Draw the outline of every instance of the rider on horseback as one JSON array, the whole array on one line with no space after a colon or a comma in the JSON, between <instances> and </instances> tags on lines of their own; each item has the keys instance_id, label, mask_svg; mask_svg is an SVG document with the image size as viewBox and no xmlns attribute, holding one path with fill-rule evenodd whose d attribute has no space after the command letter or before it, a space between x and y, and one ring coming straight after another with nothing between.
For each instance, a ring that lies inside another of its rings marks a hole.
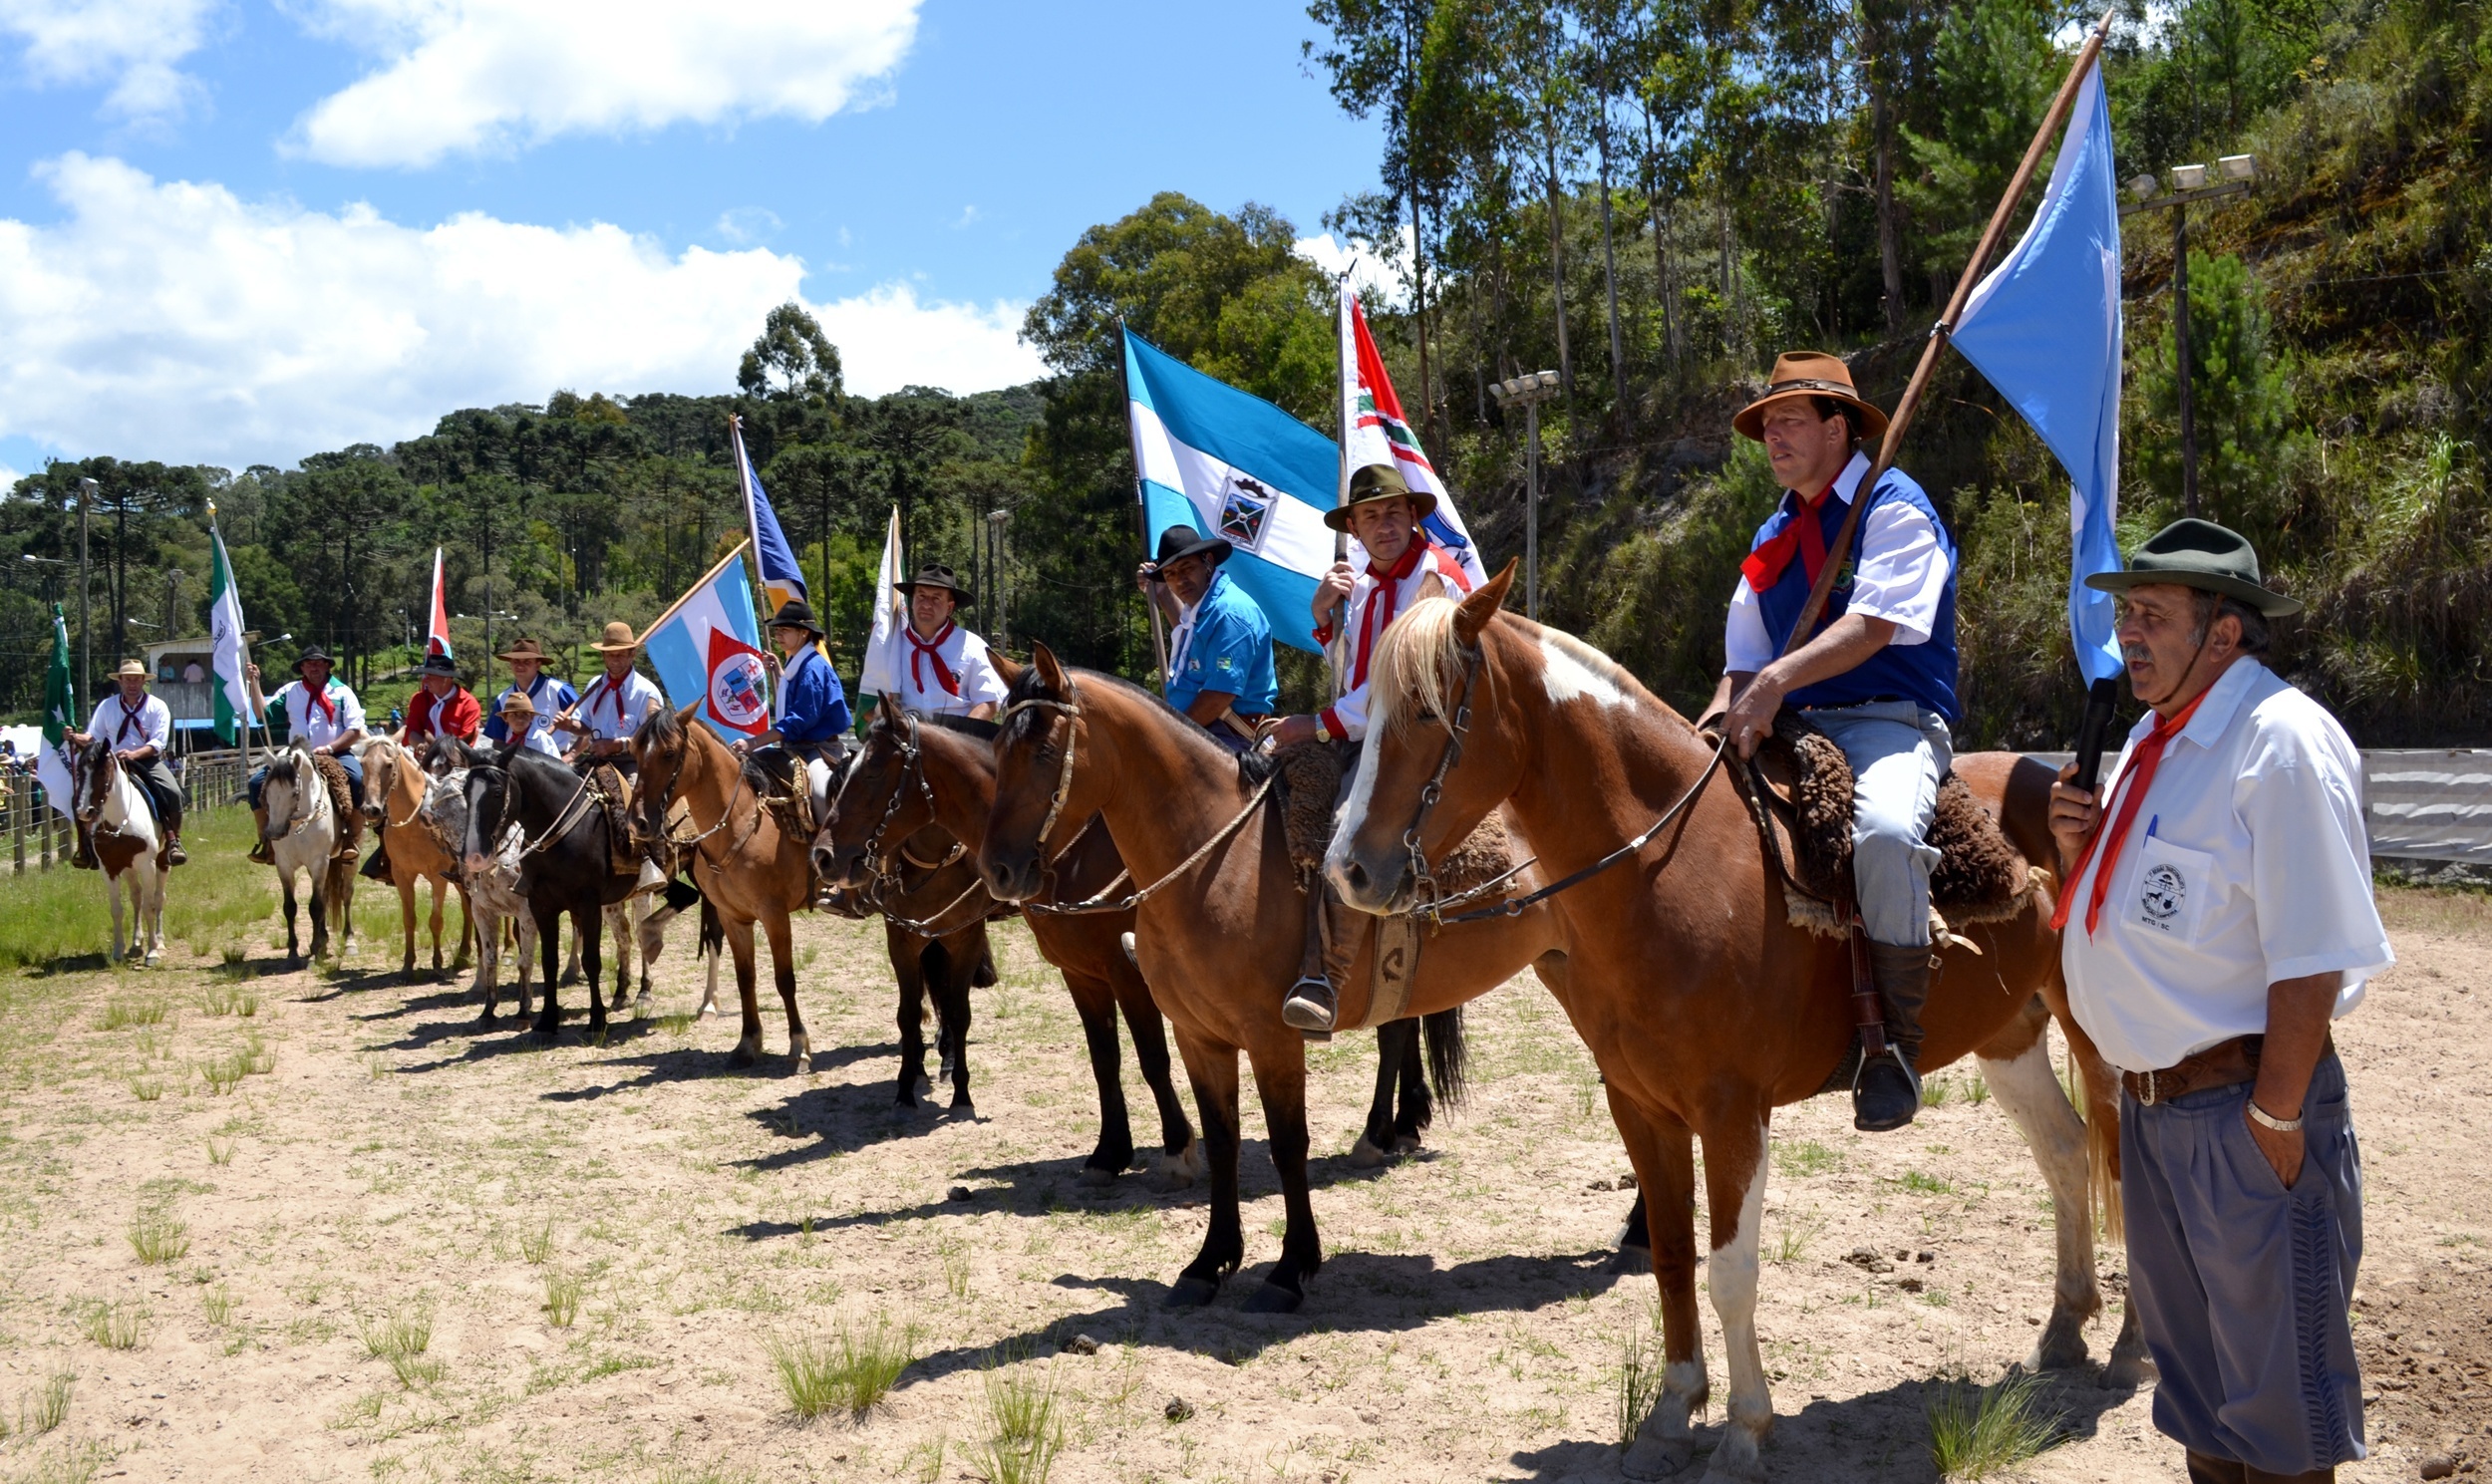
<instances>
[{"instance_id":1,"label":"rider on horseback","mask_svg":"<svg viewBox=\"0 0 2492 1484\"><path fill-rule=\"evenodd\" d=\"M1243 751L1260 741L1260 725L1273 710L1277 692L1269 624L1255 602L1217 570L1234 549L1224 538L1201 536L1192 525L1178 523L1161 532L1156 560L1144 563L1136 575L1140 589L1174 625L1169 640L1165 696L1170 704L1210 731L1214 739L1233 751Z\"/></svg>"},{"instance_id":2,"label":"rider on horseback","mask_svg":"<svg viewBox=\"0 0 2492 1484\"><path fill-rule=\"evenodd\" d=\"M738 746L748 752L775 744L795 760L804 777L813 820L826 816L830 786L845 755L852 716L839 679L817 647L824 635L807 603L789 599L771 620L771 637L785 658L765 657L764 663L779 675L773 727Z\"/></svg>"},{"instance_id":3,"label":"rider on horseback","mask_svg":"<svg viewBox=\"0 0 2492 1484\"><path fill-rule=\"evenodd\" d=\"M299 740L315 751L334 757L347 778L354 806L363 806L364 775L361 759L351 748L365 739L365 712L352 690L331 676L331 658L316 645L307 648L293 667L298 679L279 689L274 698L264 698L260 689L260 669L254 664L243 667L255 713L265 713L272 700L286 712L290 738ZM262 793L267 768L263 764L248 779L249 799L257 826L257 837L249 858L264 865L274 863L266 837L267 818ZM351 843L339 850L341 857L352 862L359 853ZM340 840L348 838L341 824Z\"/></svg>"},{"instance_id":4,"label":"rider on horseback","mask_svg":"<svg viewBox=\"0 0 2492 1484\"><path fill-rule=\"evenodd\" d=\"M651 709L667 704L657 686L634 667L641 646L628 623L616 621L605 624L600 641L593 646L602 656L604 673L581 694L578 704L555 718L553 728L579 737L569 754L576 768L584 773L598 764L610 764L628 778L638 770L630 740Z\"/></svg>"},{"instance_id":5,"label":"rider on horseback","mask_svg":"<svg viewBox=\"0 0 2492 1484\"><path fill-rule=\"evenodd\" d=\"M86 733L69 732L66 740L75 747L84 747L97 736L106 737L125 768L140 782L166 837L165 865L184 865L188 860L177 841L182 821L181 791L165 760L171 721L166 704L147 691L148 669L136 659L125 661L115 673L121 692L98 703ZM84 869L98 868L93 843L84 825L79 825L75 864Z\"/></svg>"},{"instance_id":6,"label":"rider on horseback","mask_svg":"<svg viewBox=\"0 0 2492 1484\"><path fill-rule=\"evenodd\" d=\"M1920 1014L1931 979L1930 876L1940 854L1929 842L1940 781L1951 765L1958 664L1954 628L1958 570L1953 539L1918 483L1891 468L1873 488L1848 552L1829 552L1871 463L1862 445L1884 433L1887 417L1856 394L1846 364L1829 354L1793 351L1778 358L1768 388L1732 419L1737 433L1762 443L1785 497L1759 528L1730 601L1725 638L1725 673L1700 725L1724 735L1742 758L1772 734L1776 711L1790 705L1843 749L1855 773L1853 889L1886 1022L1887 1052L1865 1058L1852 1086L1856 1128L1881 1132L1911 1123L1919 1106ZM1796 647L1790 640L1815 580L1829 559L1838 571L1818 623Z\"/></svg>"}]
</instances>

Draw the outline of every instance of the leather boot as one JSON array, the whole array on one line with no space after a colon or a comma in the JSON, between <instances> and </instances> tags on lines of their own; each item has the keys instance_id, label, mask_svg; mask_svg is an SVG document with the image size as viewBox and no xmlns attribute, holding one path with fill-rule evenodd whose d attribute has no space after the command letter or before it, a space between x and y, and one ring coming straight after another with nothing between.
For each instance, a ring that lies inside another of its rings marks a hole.
<instances>
[{"instance_id":1,"label":"leather boot","mask_svg":"<svg viewBox=\"0 0 2492 1484\"><path fill-rule=\"evenodd\" d=\"M1928 945L1890 945L1872 941L1868 944L1872 975L1886 1015L1887 1053L1864 1059L1852 1085L1856 1128L1865 1131L1886 1131L1910 1125L1921 1104L1921 1087L1917 1066L1922 1040L1920 1014L1930 987L1932 946Z\"/></svg>"},{"instance_id":2,"label":"leather boot","mask_svg":"<svg viewBox=\"0 0 2492 1484\"><path fill-rule=\"evenodd\" d=\"M164 861L167 867L184 865L188 863L188 858L179 841L178 829L174 828L167 833Z\"/></svg>"},{"instance_id":3,"label":"leather boot","mask_svg":"<svg viewBox=\"0 0 2492 1484\"><path fill-rule=\"evenodd\" d=\"M370 859L365 862L359 873L364 877L382 884L395 885L384 841L376 840Z\"/></svg>"},{"instance_id":4,"label":"leather boot","mask_svg":"<svg viewBox=\"0 0 2492 1484\"><path fill-rule=\"evenodd\" d=\"M255 822L254 843L247 855L250 860L259 864L273 865L273 854L266 834L268 822L267 811L264 805L254 804L251 811Z\"/></svg>"},{"instance_id":5,"label":"leather boot","mask_svg":"<svg viewBox=\"0 0 2492 1484\"><path fill-rule=\"evenodd\" d=\"M1305 948L1300 977L1287 991L1282 1009L1283 1022L1311 1039L1329 1039L1336 1021L1339 1000L1334 986L1324 972L1323 913L1330 888L1320 882L1306 892L1308 907Z\"/></svg>"}]
</instances>

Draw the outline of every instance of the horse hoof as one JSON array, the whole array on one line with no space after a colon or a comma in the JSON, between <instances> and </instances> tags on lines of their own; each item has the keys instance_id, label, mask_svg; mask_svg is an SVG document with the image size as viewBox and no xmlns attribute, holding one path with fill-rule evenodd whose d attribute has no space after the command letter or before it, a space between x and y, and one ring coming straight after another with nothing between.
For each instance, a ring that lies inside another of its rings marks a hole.
<instances>
[{"instance_id":1,"label":"horse hoof","mask_svg":"<svg viewBox=\"0 0 2492 1484\"><path fill-rule=\"evenodd\" d=\"M800 1054L794 1057L792 1065L792 1074L801 1076L810 1074L812 1070L809 1054Z\"/></svg>"},{"instance_id":2,"label":"horse hoof","mask_svg":"<svg viewBox=\"0 0 2492 1484\"><path fill-rule=\"evenodd\" d=\"M488 1006L477 1017L478 1024L489 1026L496 1022L497 1016L495 1009Z\"/></svg>"},{"instance_id":3,"label":"horse hoof","mask_svg":"<svg viewBox=\"0 0 2492 1484\"><path fill-rule=\"evenodd\" d=\"M1394 1146L1395 1157L1408 1157L1419 1153L1423 1147L1419 1138L1414 1135L1397 1135Z\"/></svg>"},{"instance_id":4,"label":"horse hoof","mask_svg":"<svg viewBox=\"0 0 2492 1484\"><path fill-rule=\"evenodd\" d=\"M1085 1165L1078 1175L1078 1185L1089 1188L1105 1188L1113 1185L1119 1175L1116 1170L1103 1168L1093 1165Z\"/></svg>"},{"instance_id":5,"label":"horse hoof","mask_svg":"<svg viewBox=\"0 0 2492 1484\"><path fill-rule=\"evenodd\" d=\"M1382 1168L1390 1162L1390 1156L1367 1138L1363 1134L1355 1143L1347 1158L1354 1168L1363 1169Z\"/></svg>"},{"instance_id":6,"label":"horse hoof","mask_svg":"<svg viewBox=\"0 0 2492 1484\"><path fill-rule=\"evenodd\" d=\"M1260 1314L1289 1314L1297 1312L1303 1303L1303 1293L1266 1281L1250 1296L1243 1307L1244 1312Z\"/></svg>"},{"instance_id":7,"label":"horse hoof","mask_svg":"<svg viewBox=\"0 0 2492 1484\"><path fill-rule=\"evenodd\" d=\"M2119 1390L2135 1390L2158 1379L2159 1371L2150 1356L2144 1354L2126 1355L2115 1354L2103 1369L2101 1383L2105 1388Z\"/></svg>"},{"instance_id":8,"label":"horse hoof","mask_svg":"<svg viewBox=\"0 0 2492 1484\"><path fill-rule=\"evenodd\" d=\"M1663 1439L1639 1435L1625 1456L1621 1469L1626 1478L1636 1480L1655 1480L1667 1478L1683 1469L1693 1457L1693 1442L1689 1439Z\"/></svg>"},{"instance_id":9,"label":"horse hoof","mask_svg":"<svg viewBox=\"0 0 2492 1484\"><path fill-rule=\"evenodd\" d=\"M1212 1281L1190 1276L1179 1279L1169 1292L1162 1306L1167 1309L1201 1308L1210 1305L1216 1297L1219 1285Z\"/></svg>"},{"instance_id":10,"label":"horse hoof","mask_svg":"<svg viewBox=\"0 0 2492 1484\"><path fill-rule=\"evenodd\" d=\"M948 1113L965 1116L975 1120L975 1108L972 1100L967 1094L960 1094L953 1097L948 1106Z\"/></svg>"},{"instance_id":11,"label":"horse hoof","mask_svg":"<svg viewBox=\"0 0 2492 1484\"><path fill-rule=\"evenodd\" d=\"M742 1068L754 1066L759 1061L759 1053L757 1048L741 1043L728 1056L728 1066L735 1068Z\"/></svg>"},{"instance_id":12,"label":"horse hoof","mask_svg":"<svg viewBox=\"0 0 2492 1484\"><path fill-rule=\"evenodd\" d=\"M1622 1244L1609 1262L1609 1271L1617 1275L1632 1276L1649 1274L1652 1270L1652 1255L1649 1247Z\"/></svg>"}]
</instances>

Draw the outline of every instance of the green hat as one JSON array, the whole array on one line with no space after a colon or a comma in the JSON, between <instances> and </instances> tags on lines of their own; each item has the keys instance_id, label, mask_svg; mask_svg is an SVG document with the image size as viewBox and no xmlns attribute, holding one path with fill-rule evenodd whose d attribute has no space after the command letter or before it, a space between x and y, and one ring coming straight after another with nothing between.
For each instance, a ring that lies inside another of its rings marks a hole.
<instances>
[{"instance_id":1,"label":"green hat","mask_svg":"<svg viewBox=\"0 0 2492 1484\"><path fill-rule=\"evenodd\" d=\"M1348 532L1351 528L1350 512L1361 504L1387 499L1407 499L1411 505L1413 521L1422 520L1435 509L1437 501L1433 492L1412 489L1393 464L1379 463L1362 466L1353 473L1346 501L1323 514L1324 522L1334 530Z\"/></svg>"},{"instance_id":2,"label":"green hat","mask_svg":"<svg viewBox=\"0 0 2492 1484\"><path fill-rule=\"evenodd\" d=\"M2127 570L2092 574L2084 580L2088 588L2117 593L2142 585L2169 584L2186 586L2237 599L2270 618L2301 612L2303 602L2263 588L2259 558L2246 537L2212 522L2188 516L2168 525L2134 550Z\"/></svg>"}]
</instances>

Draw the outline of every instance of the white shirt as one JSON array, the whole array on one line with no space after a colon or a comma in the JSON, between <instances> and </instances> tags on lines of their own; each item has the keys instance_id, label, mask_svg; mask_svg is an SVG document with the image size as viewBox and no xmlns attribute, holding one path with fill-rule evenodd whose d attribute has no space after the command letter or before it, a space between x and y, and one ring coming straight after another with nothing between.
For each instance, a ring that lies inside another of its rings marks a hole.
<instances>
[{"instance_id":1,"label":"white shirt","mask_svg":"<svg viewBox=\"0 0 2492 1484\"><path fill-rule=\"evenodd\" d=\"M2220 1041L2266 1031L2270 984L2329 971L2345 976L2334 1015L2341 1018L2361 1002L2364 980L2394 962L2373 898L2357 750L2330 713L2251 658L2242 658L2214 683L2188 726L2170 741L2114 862L2095 860L2066 889L2075 901L2061 943L2070 1009L2110 1062L2129 1071L2159 1070ZM2093 935L2083 928L2094 877L2107 869L2113 884ZM2121 771L2155 721L2151 713L2133 728L2120 759ZM2109 801L2115 769L2100 794Z\"/></svg>"},{"instance_id":2,"label":"white shirt","mask_svg":"<svg viewBox=\"0 0 2492 1484\"><path fill-rule=\"evenodd\" d=\"M990 662L988 647L981 637L955 624L935 650L959 687L958 697L942 688L930 657L920 655L914 629L905 625L895 661L901 706L932 715L965 715L977 705L992 703L1000 708L1006 700L1008 689Z\"/></svg>"},{"instance_id":3,"label":"white shirt","mask_svg":"<svg viewBox=\"0 0 2492 1484\"><path fill-rule=\"evenodd\" d=\"M1424 552L1407 573L1398 579L1378 578L1373 571L1373 559L1359 568L1343 611L1348 635L1342 652L1346 669L1344 695L1318 715L1329 736L1363 742L1366 731L1370 679L1368 672L1376 635L1367 630L1372 606L1378 634L1426 595L1458 599L1469 591L1469 581L1454 555L1426 538L1424 529L1413 531L1413 541L1426 542ZM1391 603L1386 602L1379 594L1389 580L1394 587ZM1329 645L1332 637L1329 628L1316 632L1318 640Z\"/></svg>"},{"instance_id":4,"label":"white shirt","mask_svg":"<svg viewBox=\"0 0 2492 1484\"><path fill-rule=\"evenodd\" d=\"M590 738L601 740L629 740L652 707L666 704L657 686L635 669L627 673L619 687L603 672L582 693L574 717L588 726Z\"/></svg>"},{"instance_id":5,"label":"white shirt","mask_svg":"<svg viewBox=\"0 0 2492 1484\"><path fill-rule=\"evenodd\" d=\"M1891 499L1874 506L1863 516L1859 559L1845 612L1884 619L1897 625L1890 644L1904 646L1927 643L1932 636L1952 566L1929 516L1903 499ZM1770 641L1757 597L1743 577L1734 584L1725 630L1725 672L1756 673L1779 656ZM1871 466L1868 456L1856 451L1832 488L1835 495L1849 501Z\"/></svg>"},{"instance_id":6,"label":"white shirt","mask_svg":"<svg viewBox=\"0 0 2492 1484\"><path fill-rule=\"evenodd\" d=\"M281 688L273 699L284 708L291 737L301 739L312 747L322 747L350 733L363 730L366 720L364 710L352 691L333 677L328 681L325 694L334 710L334 717L325 715L313 705L312 694L301 680L290 682Z\"/></svg>"},{"instance_id":7,"label":"white shirt","mask_svg":"<svg viewBox=\"0 0 2492 1484\"><path fill-rule=\"evenodd\" d=\"M167 753L171 721L167 704L152 693L144 693L141 705L133 711L126 711L122 698L118 693L100 702L94 712L86 734L104 738L115 752L152 744L160 755Z\"/></svg>"}]
</instances>

